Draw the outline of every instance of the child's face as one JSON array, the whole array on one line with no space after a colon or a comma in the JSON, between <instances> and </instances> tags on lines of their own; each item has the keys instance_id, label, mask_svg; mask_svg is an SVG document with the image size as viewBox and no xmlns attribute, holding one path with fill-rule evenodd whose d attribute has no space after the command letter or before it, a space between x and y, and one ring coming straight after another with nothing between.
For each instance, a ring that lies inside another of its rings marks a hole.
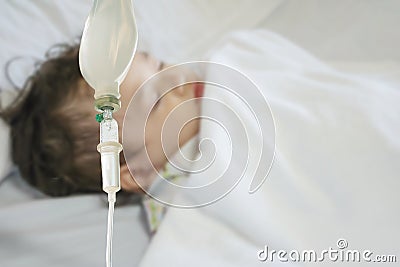
<instances>
[{"instance_id":1,"label":"child's face","mask_svg":"<svg viewBox=\"0 0 400 267\"><path fill-rule=\"evenodd\" d=\"M133 155L129 159L135 167L135 178L141 180L140 185L150 185L154 172L152 168L146 164L140 164L145 161L145 157L149 157L154 167L160 170L167 162L166 156L171 156L177 151L176 140L179 140L179 145L182 145L191 138L198 132L199 124L199 120L194 120L184 126L178 138L175 133L175 129L180 128L184 125L186 119L178 116L174 121L174 125L163 128L163 135L168 137L167 140L171 140L171 144L161 144L161 132L163 124L170 112L178 105L184 101L194 98L196 85L194 84L189 84L176 88L163 96L151 112L146 124L146 132L145 136L146 150L143 144L143 139L137 138L144 129L128 129L130 135L129 139L131 152L135 151ZM151 76L167 66L160 61L145 53L137 53L134 59L130 70L120 88L122 107L114 116L122 129L123 117L128 107L130 100L143 82ZM129 191L139 191L138 187L130 175L126 166L121 166L121 185L124 190ZM155 88L147 88L152 90L144 91L146 98L142 101L149 101L154 104L161 90L164 89L161 84ZM200 112L200 105L199 101L192 101L186 106L185 115L189 113L192 117L197 117ZM196 76L193 72L187 73L177 73L170 79L179 79L179 81L185 81ZM138 120L148 111L140 107L134 107L135 113L137 113ZM133 123L125 123L124 127L129 127ZM129 114L130 118L135 118L136 114Z\"/></svg>"}]
</instances>

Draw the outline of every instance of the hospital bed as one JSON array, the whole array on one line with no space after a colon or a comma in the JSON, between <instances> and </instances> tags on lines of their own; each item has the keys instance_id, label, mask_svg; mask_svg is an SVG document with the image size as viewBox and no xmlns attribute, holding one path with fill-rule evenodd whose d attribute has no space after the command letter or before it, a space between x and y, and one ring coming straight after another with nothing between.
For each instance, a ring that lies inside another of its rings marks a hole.
<instances>
[{"instance_id":1,"label":"hospital bed","mask_svg":"<svg viewBox=\"0 0 400 267\"><path fill-rule=\"evenodd\" d=\"M216 43L232 31L262 28L278 33L338 70L358 76L371 78L384 84L399 88L400 84L400 34L396 28L400 23L400 3L396 1L324 1L310 0L306 1L264 0L237 1L221 0L161 0L155 1L133 0L139 32L139 50L145 50L168 62L178 62L203 59ZM25 183L10 160L10 144L7 127L1 122L0 133L2 148L0 155L0 266L14 267L21 266L61 267L68 266L104 266L107 208L103 194L67 197L54 199L47 197ZM33 70L33 60L42 59L47 49L54 44L73 41L79 38L92 2L91 0L39 0L35 1L5 0L0 3L0 33L2 37L0 44L0 65L3 71L9 59L17 58L9 68L11 80L20 87L26 78ZM140 205L132 204L116 208L114 232L114 266L138 266L152 241L149 235ZM0 82L2 101L9 102L13 95L13 85L1 71ZM161 249L155 245L149 255L157 255L153 249ZM148 256L143 266L150 266ZM230 232L226 230L224 234L229 236ZM164 266L169 266L166 258Z\"/></svg>"}]
</instances>

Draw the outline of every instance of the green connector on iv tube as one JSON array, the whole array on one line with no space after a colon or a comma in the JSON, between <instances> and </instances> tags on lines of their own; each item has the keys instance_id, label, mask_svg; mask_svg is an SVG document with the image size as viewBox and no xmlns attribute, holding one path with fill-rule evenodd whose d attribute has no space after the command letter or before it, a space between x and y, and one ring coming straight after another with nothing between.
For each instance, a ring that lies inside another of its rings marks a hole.
<instances>
[{"instance_id":1,"label":"green connector on iv tube","mask_svg":"<svg viewBox=\"0 0 400 267\"><path fill-rule=\"evenodd\" d=\"M113 96L105 96L98 99L95 99L95 110L101 113L96 114L96 121L100 123L105 119L104 116L104 112L111 111L111 112L115 112L119 110L121 106L121 101ZM107 119L107 115L106 113L106 117Z\"/></svg>"},{"instance_id":2,"label":"green connector on iv tube","mask_svg":"<svg viewBox=\"0 0 400 267\"><path fill-rule=\"evenodd\" d=\"M99 124L100 123L102 122L104 118L103 113L100 113L96 114L96 120Z\"/></svg>"}]
</instances>

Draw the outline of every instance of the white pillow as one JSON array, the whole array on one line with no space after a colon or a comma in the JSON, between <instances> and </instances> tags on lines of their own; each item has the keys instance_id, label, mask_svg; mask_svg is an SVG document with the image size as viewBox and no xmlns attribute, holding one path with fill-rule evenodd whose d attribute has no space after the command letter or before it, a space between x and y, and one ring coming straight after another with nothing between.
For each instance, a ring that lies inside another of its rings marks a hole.
<instances>
[{"instance_id":1,"label":"white pillow","mask_svg":"<svg viewBox=\"0 0 400 267\"><path fill-rule=\"evenodd\" d=\"M5 67L8 61L17 57L22 57L22 59L15 60L10 66L10 74L13 81L17 86L21 87L33 70L32 58L42 58L48 48L56 43L71 41L80 34L82 29L92 1L91 0L69 1L58 0L50 1L17 1L2 1L0 11L0 31L2 38L0 45L0 65L0 88L2 88L1 97L2 106L12 101L16 94L11 84L7 79L5 73ZM9 174L13 166L10 154L10 145L9 128L2 120L0 123L0 134L2 149L0 156L0 182Z\"/></svg>"},{"instance_id":2,"label":"white pillow","mask_svg":"<svg viewBox=\"0 0 400 267\"><path fill-rule=\"evenodd\" d=\"M165 60L176 61L194 59L199 59L206 50L225 33L240 28L250 28L255 27L264 19L280 4L283 0L271 0L267 2L263 0L236 1L226 0L215 1L211 0L159 0L155 1L139 0L133 1L139 32L139 49L148 51ZM3 37L0 46L0 51L7 51L0 54L0 87L8 89L10 85L2 71L7 61L14 57L42 58L46 51L53 45L57 43L70 42L80 36L91 7L93 0L83 0L67 1L63 0L41 1L28 1L17 0L13 1L2 1L0 11L0 32ZM19 62L12 72L15 82L21 85L32 69Z\"/></svg>"},{"instance_id":3,"label":"white pillow","mask_svg":"<svg viewBox=\"0 0 400 267\"><path fill-rule=\"evenodd\" d=\"M26 57L28 62L17 60L13 66L11 75L15 83L21 86L32 70L32 63L31 58L42 58L47 50L54 44L70 41L79 36L83 28L85 20L88 14L92 0L66 1L62 0L44 1L25 1L18 0L14 1L2 1L0 11L0 30L2 38L0 45L0 51L5 51L5 53L0 53L0 87L6 89L10 89L11 85L7 80L4 72L5 64L11 59L17 57Z\"/></svg>"},{"instance_id":4,"label":"white pillow","mask_svg":"<svg viewBox=\"0 0 400 267\"><path fill-rule=\"evenodd\" d=\"M280 0L249 0L243 1L221 0L193 0L189 1L183 0L162 0L152 1L139 0L134 1L139 33L139 49L149 50L155 55L167 61L175 61L180 62L184 61L204 59L202 55L222 37L233 30L244 29L249 29L260 26L260 23L264 20L284 1Z\"/></svg>"},{"instance_id":5,"label":"white pillow","mask_svg":"<svg viewBox=\"0 0 400 267\"><path fill-rule=\"evenodd\" d=\"M10 133L10 129L6 123L0 119L0 138L1 142L0 165L0 183L11 171L13 166L11 158L11 150ZM0 93L0 107L4 107L10 104L15 97L15 92L9 91L4 91Z\"/></svg>"}]
</instances>

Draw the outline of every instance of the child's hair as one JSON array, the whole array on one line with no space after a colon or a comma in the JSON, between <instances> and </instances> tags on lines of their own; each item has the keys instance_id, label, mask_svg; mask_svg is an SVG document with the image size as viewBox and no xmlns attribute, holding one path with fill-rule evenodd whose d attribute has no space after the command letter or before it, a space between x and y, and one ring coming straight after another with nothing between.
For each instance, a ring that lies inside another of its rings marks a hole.
<instances>
[{"instance_id":1,"label":"child's hair","mask_svg":"<svg viewBox=\"0 0 400 267\"><path fill-rule=\"evenodd\" d=\"M35 73L28 78L14 104L0 111L0 117L10 125L11 130L12 156L13 162L17 165L22 176L26 181L48 195L55 196L64 196L76 193L101 192L101 178L100 157L96 150L99 139L98 128L93 114L79 106L92 104L93 93L83 79L79 70L78 57L79 45L59 45L49 50L45 61L39 64Z\"/></svg>"}]
</instances>

